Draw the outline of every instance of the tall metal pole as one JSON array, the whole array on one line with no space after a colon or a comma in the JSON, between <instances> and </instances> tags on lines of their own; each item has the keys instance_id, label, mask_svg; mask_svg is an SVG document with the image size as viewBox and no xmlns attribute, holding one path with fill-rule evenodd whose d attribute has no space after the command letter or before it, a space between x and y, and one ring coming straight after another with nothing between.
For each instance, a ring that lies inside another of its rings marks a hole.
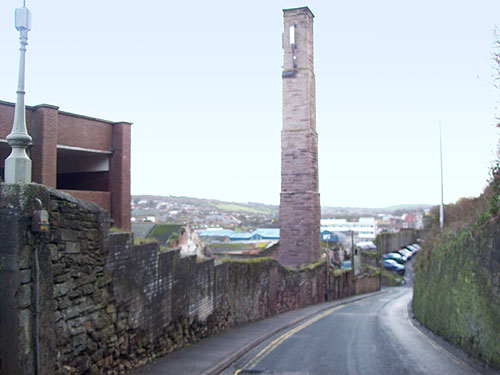
<instances>
[{"instance_id":1,"label":"tall metal pole","mask_svg":"<svg viewBox=\"0 0 500 375\"><path fill-rule=\"evenodd\" d=\"M441 179L441 194L440 215L440 228L443 229L444 227L444 207L443 180L443 165L442 144L442 136L441 121L439 121L440 139L440 159Z\"/></svg>"},{"instance_id":2,"label":"tall metal pole","mask_svg":"<svg viewBox=\"0 0 500 375\"><path fill-rule=\"evenodd\" d=\"M23 184L31 182L32 163L26 152L27 147L31 144L32 139L27 132L25 114L25 105L24 101L25 91L25 61L26 47L28 44L28 33L31 29L31 15L23 0L23 7L15 9L15 27L20 33L20 51L19 70L17 94L13 127L11 132L6 138L12 149L11 153L5 161L5 182L10 183Z\"/></svg>"},{"instance_id":3,"label":"tall metal pole","mask_svg":"<svg viewBox=\"0 0 500 375\"><path fill-rule=\"evenodd\" d=\"M357 274L355 272L355 254L354 237L354 232L352 228L351 229L351 263L353 274L353 275Z\"/></svg>"}]
</instances>

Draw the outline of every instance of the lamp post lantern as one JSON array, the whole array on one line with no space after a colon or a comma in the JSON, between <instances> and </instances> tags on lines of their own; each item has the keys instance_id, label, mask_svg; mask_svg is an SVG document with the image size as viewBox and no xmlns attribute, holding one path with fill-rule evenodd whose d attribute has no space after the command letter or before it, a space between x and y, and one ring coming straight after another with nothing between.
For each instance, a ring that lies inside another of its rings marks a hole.
<instances>
[{"instance_id":1,"label":"lamp post lantern","mask_svg":"<svg viewBox=\"0 0 500 375\"><path fill-rule=\"evenodd\" d=\"M22 184L31 182L31 177L32 163L26 152L27 147L31 144L32 138L27 132L25 113L24 92L25 82L25 61L26 47L28 43L28 33L31 29L31 13L25 5L25 0L23 0L23 7L15 9L15 27L20 33L20 51L19 70L17 94L13 127L11 132L6 138L12 149L11 153L5 161L5 182L12 183Z\"/></svg>"}]
</instances>

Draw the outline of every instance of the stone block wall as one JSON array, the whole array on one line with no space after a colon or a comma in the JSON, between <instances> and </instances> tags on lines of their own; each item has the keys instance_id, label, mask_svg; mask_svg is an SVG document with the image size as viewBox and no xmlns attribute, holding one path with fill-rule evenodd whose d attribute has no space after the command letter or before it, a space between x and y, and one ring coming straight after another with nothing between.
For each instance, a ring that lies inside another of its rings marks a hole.
<instances>
[{"instance_id":1,"label":"stone block wall","mask_svg":"<svg viewBox=\"0 0 500 375\"><path fill-rule=\"evenodd\" d=\"M38 254L40 277L39 338L40 374L122 374L128 369L143 365L158 357L229 327L262 318L310 304L352 295L360 289L350 272L339 275L327 274L324 262L301 270L288 270L271 258L216 263L212 260L198 261L195 256L181 257L179 250L161 251L156 243L134 246L132 236L127 233L109 233L109 215L95 204L78 200L67 194L35 184L21 186L0 184L0 310L0 374L25 375L35 373L35 310L36 270L34 256ZM49 213L50 229L48 233L32 233L31 222L35 198L39 198Z\"/></svg>"},{"instance_id":2,"label":"stone block wall","mask_svg":"<svg viewBox=\"0 0 500 375\"><path fill-rule=\"evenodd\" d=\"M375 290L379 290L381 285L381 278L379 273L370 274L366 273L359 276L355 278L355 289L354 294L358 295L361 294L372 292Z\"/></svg>"},{"instance_id":3,"label":"stone block wall","mask_svg":"<svg viewBox=\"0 0 500 375\"><path fill-rule=\"evenodd\" d=\"M471 222L464 223L462 228L438 233L440 238L426 239L414 265L415 276L414 284L413 311L418 320L432 331L465 350L468 354L485 362L492 367L500 370L500 227L497 216L491 220L479 223Z\"/></svg>"},{"instance_id":4,"label":"stone block wall","mask_svg":"<svg viewBox=\"0 0 500 375\"><path fill-rule=\"evenodd\" d=\"M403 230L396 233L382 233L378 234L374 242L377 247L378 251L383 254L395 251L405 246L416 242L417 236L417 230Z\"/></svg>"}]
</instances>

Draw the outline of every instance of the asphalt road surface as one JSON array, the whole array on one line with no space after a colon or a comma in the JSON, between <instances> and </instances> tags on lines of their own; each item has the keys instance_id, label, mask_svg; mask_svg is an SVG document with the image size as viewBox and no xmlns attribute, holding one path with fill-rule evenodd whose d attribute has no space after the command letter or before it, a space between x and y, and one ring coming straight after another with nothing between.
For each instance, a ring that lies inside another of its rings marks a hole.
<instances>
[{"instance_id":1,"label":"asphalt road surface","mask_svg":"<svg viewBox=\"0 0 500 375\"><path fill-rule=\"evenodd\" d=\"M447 351L413 325L408 315L408 305L412 299L411 276L406 286L395 288L388 288L385 293L327 310L286 331L281 332L248 353L221 373L225 375L234 374L315 375L340 374L358 375L379 374L435 374L444 375L481 374L465 361Z\"/></svg>"}]
</instances>

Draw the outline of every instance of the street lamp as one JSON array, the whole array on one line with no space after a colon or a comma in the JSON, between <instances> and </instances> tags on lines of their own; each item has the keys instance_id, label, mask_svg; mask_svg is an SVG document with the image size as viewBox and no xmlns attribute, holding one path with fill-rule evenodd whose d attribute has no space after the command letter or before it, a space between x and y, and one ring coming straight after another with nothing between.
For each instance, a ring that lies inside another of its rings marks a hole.
<instances>
[{"instance_id":1,"label":"street lamp","mask_svg":"<svg viewBox=\"0 0 500 375\"><path fill-rule=\"evenodd\" d=\"M28 43L28 33L31 29L31 13L25 5L25 0L23 0L23 7L15 9L15 27L20 33L20 54L18 84L14 121L12 131L6 138L12 149L11 153L5 161L5 182L21 184L30 183L31 179L32 163L26 152L27 147L31 144L32 138L27 132L25 113L24 92L25 82L25 61L26 47Z\"/></svg>"},{"instance_id":2,"label":"street lamp","mask_svg":"<svg viewBox=\"0 0 500 375\"><path fill-rule=\"evenodd\" d=\"M441 121L439 121L440 139L440 161L441 181L441 194L440 215L439 217L440 221L440 227L442 231L444 228L444 208L443 187L443 163L442 142L442 132Z\"/></svg>"}]
</instances>

